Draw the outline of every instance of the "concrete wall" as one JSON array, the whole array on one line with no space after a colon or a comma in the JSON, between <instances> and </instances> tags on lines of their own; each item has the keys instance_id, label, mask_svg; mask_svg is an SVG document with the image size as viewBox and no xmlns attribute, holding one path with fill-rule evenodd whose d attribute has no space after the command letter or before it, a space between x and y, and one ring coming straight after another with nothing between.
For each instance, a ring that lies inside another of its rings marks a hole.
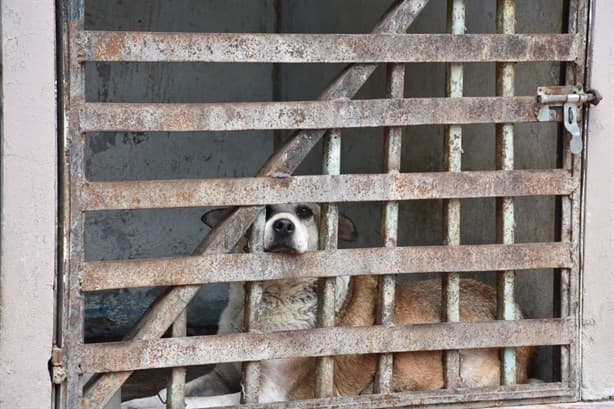
<instances>
[{"instance_id":1,"label":"concrete wall","mask_svg":"<svg viewBox=\"0 0 614 409\"><path fill-rule=\"evenodd\" d=\"M253 176L273 150L273 132L238 132L230 133L200 132L196 133L117 133L92 135L88 143L88 177L92 180L166 178L230 177ZM87 68L87 99L91 101L118 101L199 102L270 101L273 97L273 65L267 64L89 64ZM231 0L128 1L86 1L86 28L92 29L236 32L275 32L274 0L257 1ZM89 260L102 259L189 255L208 229L199 221L204 209L175 209L177 210L99 213L88 216L86 256ZM88 325L85 334L89 337L115 337L127 330L159 292L158 288L150 290L114 292L87 298ZM218 316L226 301L225 285L214 285L203 288L190 310L190 323L201 331L213 331Z\"/></svg>"},{"instance_id":2,"label":"concrete wall","mask_svg":"<svg viewBox=\"0 0 614 409\"><path fill-rule=\"evenodd\" d=\"M276 11L274 1L206 0L145 1L87 0L87 27L93 29L195 31L322 32L368 32L392 1L340 0L321 2L281 1ZM192 64L91 64L88 68L88 99L94 101L144 101L177 102L297 100L314 99L342 67L338 65L307 64L283 65L276 72L272 65ZM95 180L189 177L229 177L253 175L273 150L273 135L269 132L242 132L238 133L140 134L119 133L94 135L89 138L88 178ZM100 213L88 217L87 259L133 258L189 254L206 231L198 219L203 209ZM88 297L87 308L88 319L87 334L91 337L115 336L128 328L157 294L157 290L114 292ZM440 244L441 240L441 201L404 202L401 207L400 245ZM405 130L402 171L434 171L443 169L443 127L425 126ZM541 124L517 126L516 162L517 168L551 168L556 166L556 126ZM381 171L382 129L351 129L344 132L342 170L346 173L373 173ZM554 200L550 198L517 199L517 241L554 241ZM532 271L518 273L518 299L532 318L552 316L552 271ZM495 199L463 200L463 243L493 243L495 239ZM518 0L518 32L561 32L562 2ZM467 170L495 169L494 126L466 126L465 130L463 168ZM407 66L406 97L444 96L445 64L413 64ZM191 306L190 324L197 331L209 331L225 301L220 286L208 286ZM534 96L537 86L559 83L559 65L551 63L518 64L517 94ZM353 218L361 233L358 247L379 245L379 204L343 204L342 210ZM495 95L495 64L467 64L464 93L471 96ZM468 33L495 32L495 1L468 1ZM411 32L437 33L446 31L445 1L433 0L411 28ZM384 96L384 70L380 69L359 93L358 98L375 98ZM301 174L320 173L321 150L318 146L299 169ZM477 274L484 279L493 283L493 274ZM548 379L549 368L538 375Z\"/></svg>"},{"instance_id":3,"label":"concrete wall","mask_svg":"<svg viewBox=\"0 0 614 409\"><path fill-rule=\"evenodd\" d=\"M55 2L51 0L2 0L2 105L3 113L1 155L2 177L1 181L0 320L0 408L31 409L50 409L52 390L47 364L50 357L53 339L55 258L56 254L56 194L57 150L55 80Z\"/></svg>"},{"instance_id":4,"label":"concrete wall","mask_svg":"<svg viewBox=\"0 0 614 409\"><path fill-rule=\"evenodd\" d=\"M614 88L614 46L611 41L612 27L611 23L614 18L614 2L598 0L594 14L593 43L590 86L602 91L605 98L598 107L590 111L588 153L586 187L586 210L583 293L583 337L582 393L584 399L614 399L614 329L612 318L614 314L614 241L614 173L612 169L612 154L614 150L614 118L612 114L614 110L614 100L611 95Z\"/></svg>"}]
</instances>

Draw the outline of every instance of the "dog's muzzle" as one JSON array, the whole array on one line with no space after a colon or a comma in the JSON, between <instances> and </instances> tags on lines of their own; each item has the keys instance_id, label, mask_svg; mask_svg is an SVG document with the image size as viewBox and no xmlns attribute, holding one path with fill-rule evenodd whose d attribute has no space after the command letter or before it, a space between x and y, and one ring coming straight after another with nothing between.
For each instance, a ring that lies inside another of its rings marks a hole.
<instances>
[{"instance_id":1,"label":"dog's muzzle","mask_svg":"<svg viewBox=\"0 0 614 409\"><path fill-rule=\"evenodd\" d=\"M288 237L292 235L296 229L294 223L288 219L279 219L274 222L273 227L274 233L275 231L275 236L282 238Z\"/></svg>"},{"instance_id":2,"label":"dog's muzzle","mask_svg":"<svg viewBox=\"0 0 614 409\"><path fill-rule=\"evenodd\" d=\"M274 240L271 244L265 251L269 252L286 253L291 253L293 254L298 252L295 246L293 238L296 228L295 224L289 219L282 218L275 221L272 226L274 234L273 236Z\"/></svg>"}]
</instances>

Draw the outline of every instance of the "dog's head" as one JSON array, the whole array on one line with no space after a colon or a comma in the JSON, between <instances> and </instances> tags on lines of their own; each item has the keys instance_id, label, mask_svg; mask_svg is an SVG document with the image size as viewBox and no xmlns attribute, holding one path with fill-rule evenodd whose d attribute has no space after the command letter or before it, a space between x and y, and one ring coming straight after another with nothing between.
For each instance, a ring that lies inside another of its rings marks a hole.
<instances>
[{"instance_id":1,"label":"dog's head","mask_svg":"<svg viewBox=\"0 0 614 409\"><path fill-rule=\"evenodd\" d=\"M296 204L290 204L270 205L266 207L266 222L264 232L264 249L268 252L277 252L293 254L300 254L318 249L318 245L320 218L320 206L312 203L300 203ZM345 241L354 241L357 237L357 231L352 221L347 217L340 214L339 219L338 238ZM212 228L228 215L229 209L215 209L205 213L202 217L203 222Z\"/></svg>"}]
</instances>

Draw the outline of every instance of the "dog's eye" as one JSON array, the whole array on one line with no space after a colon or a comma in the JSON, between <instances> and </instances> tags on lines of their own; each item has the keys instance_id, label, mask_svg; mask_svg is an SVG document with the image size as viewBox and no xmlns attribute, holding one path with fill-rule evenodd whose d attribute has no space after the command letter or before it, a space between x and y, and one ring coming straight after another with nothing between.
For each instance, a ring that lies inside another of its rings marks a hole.
<instances>
[{"instance_id":1,"label":"dog's eye","mask_svg":"<svg viewBox=\"0 0 614 409\"><path fill-rule=\"evenodd\" d=\"M310 218L313 214L312 210L309 207L305 206L298 206L296 209L296 213L298 217L302 219L306 219Z\"/></svg>"}]
</instances>

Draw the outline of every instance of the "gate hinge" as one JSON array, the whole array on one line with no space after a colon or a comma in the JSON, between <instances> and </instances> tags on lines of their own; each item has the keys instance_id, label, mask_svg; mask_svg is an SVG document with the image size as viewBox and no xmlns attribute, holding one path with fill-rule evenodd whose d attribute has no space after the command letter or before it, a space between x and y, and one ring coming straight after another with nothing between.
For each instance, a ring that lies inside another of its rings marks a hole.
<instances>
[{"instance_id":1,"label":"gate hinge","mask_svg":"<svg viewBox=\"0 0 614 409\"><path fill-rule=\"evenodd\" d=\"M538 103L540 107L537 118L540 122L556 120L557 115L553 108L562 107L563 111L563 119L565 128L571 134L570 149L571 153L575 154L579 154L582 150L583 145L581 132L582 132L579 122L580 120L578 113L582 106L586 104L597 105L602 99L601 95L595 90L590 90L584 91L581 86L552 86L548 87L538 87L537 94Z\"/></svg>"},{"instance_id":2,"label":"gate hinge","mask_svg":"<svg viewBox=\"0 0 614 409\"><path fill-rule=\"evenodd\" d=\"M62 350L59 346L54 345L52 349L52 353L50 362L51 364L50 370L51 372L51 379L53 384L61 384L65 381L67 376L62 364Z\"/></svg>"}]
</instances>

